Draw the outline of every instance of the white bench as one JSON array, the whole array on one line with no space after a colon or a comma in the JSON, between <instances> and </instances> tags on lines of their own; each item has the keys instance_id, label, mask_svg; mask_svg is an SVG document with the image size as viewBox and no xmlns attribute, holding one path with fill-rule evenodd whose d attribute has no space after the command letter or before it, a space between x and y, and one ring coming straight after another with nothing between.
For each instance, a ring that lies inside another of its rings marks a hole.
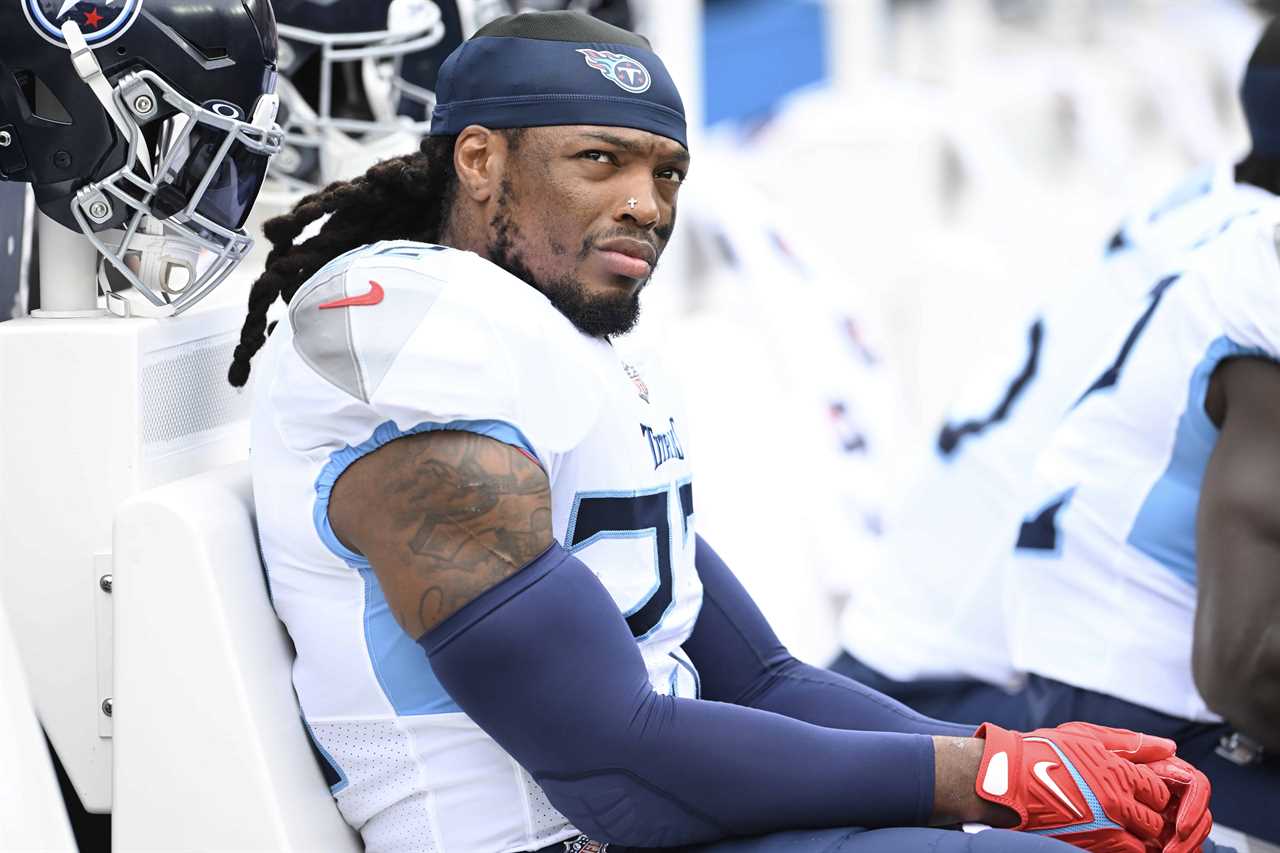
<instances>
[{"instance_id":1,"label":"white bench","mask_svg":"<svg viewBox=\"0 0 1280 853\"><path fill-rule=\"evenodd\" d=\"M294 648L270 605L258 548L248 465L242 463L193 476L139 494L119 505L114 522L114 752L113 847L118 850L321 851L336 853L363 850L359 840L337 811L305 733L290 676Z\"/></svg>"}]
</instances>

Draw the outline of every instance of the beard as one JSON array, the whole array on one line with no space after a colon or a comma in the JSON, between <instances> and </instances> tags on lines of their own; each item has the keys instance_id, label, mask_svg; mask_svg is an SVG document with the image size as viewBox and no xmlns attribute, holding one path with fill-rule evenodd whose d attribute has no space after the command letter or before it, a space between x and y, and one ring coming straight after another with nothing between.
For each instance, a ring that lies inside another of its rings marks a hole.
<instances>
[{"instance_id":1,"label":"beard","mask_svg":"<svg viewBox=\"0 0 1280 853\"><path fill-rule=\"evenodd\" d=\"M580 280L568 274L548 279L537 279L514 244L519 230L510 213L510 187L504 182L494 218L490 222L494 237L487 250L489 260L536 289L583 334L599 338L608 338L625 334L635 328L640 312L639 289L629 294L591 294ZM590 250L590 241L586 240L578 256L583 259Z\"/></svg>"}]
</instances>

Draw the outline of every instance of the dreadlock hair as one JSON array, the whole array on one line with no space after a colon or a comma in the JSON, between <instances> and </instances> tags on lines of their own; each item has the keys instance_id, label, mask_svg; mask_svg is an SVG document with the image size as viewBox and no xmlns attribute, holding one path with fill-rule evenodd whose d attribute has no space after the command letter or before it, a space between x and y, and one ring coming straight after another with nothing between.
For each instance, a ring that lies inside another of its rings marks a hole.
<instances>
[{"instance_id":1,"label":"dreadlock hair","mask_svg":"<svg viewBox=\"0 0 1280 853\"><path fill-rule=\"evenodd\" d=\"M248 312L228 373L228 382L237 388L246 385L250 370L250 359L264 345L268 332L266 313L278 297L289 303L300 286L331 260L350 250L379 240L400 239L437 243L456 194L457 175L452 161L456 136L424 137L418 152L382 161L354 180L336 182L301 199L290 212L264 222L263 231L272 244L264 270L252 286L248 300ZM307 226L326 216L330 216L316 235L297 246L294 242Z\"/></svg>"}]
</instances>

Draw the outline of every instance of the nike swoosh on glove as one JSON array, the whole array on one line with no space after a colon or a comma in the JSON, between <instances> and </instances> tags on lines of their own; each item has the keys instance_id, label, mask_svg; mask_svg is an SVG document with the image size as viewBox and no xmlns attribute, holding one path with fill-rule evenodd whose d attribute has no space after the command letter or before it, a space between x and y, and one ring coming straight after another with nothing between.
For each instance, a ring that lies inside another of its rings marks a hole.
<instances>
[{"instance_id":1,"label":"nike swoosh on glove","mask_svg":"<svg viewBox=\"0 0 1280 853\"><path fill-rule=\"evenodd\" d=\"M986 741L975 787L976 793L985 800L1008 807L1019 815L1019 822L1013 829L1049 836L1096 853L1142 853L1162 846L1168 822L1165 813L1173 799L1168 785L1154 769L1113 751L1108 744L1123 746L1089 732L1060 727L1019 734L985 722L973 735ZM1161 746L1150 748L1152 758L1166 750Z\"/></svg>"},{"instance_id":2,"label":"nike swoosh on glove","mask_svg":"<svg viewBox=\"0 0 1280 853\"><path fill-rule=\"evenodd\" d=\"M1124 729L1105 727L1083 722L1073 722L1060 725L1058 729L1094 736L1112 752L1133 762L1146 765L1164 781L1173 798L1165 810L1166 827L1156 848L1163 853L1198 853L1212 827L1212 815L1208 808L1211 791L1209 780L1201 771L1174 755L1176 744L1170 740Z\"/></svg>"}]
</instances>

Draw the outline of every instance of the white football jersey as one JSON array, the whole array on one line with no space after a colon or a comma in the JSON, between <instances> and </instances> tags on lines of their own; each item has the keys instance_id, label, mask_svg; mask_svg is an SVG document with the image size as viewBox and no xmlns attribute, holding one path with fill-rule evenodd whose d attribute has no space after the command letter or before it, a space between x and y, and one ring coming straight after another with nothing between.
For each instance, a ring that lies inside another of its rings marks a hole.
<instances>
[{"instance_id":1,"label":"white football jersey","mask_svg":"<svg viewBox=\"0 0 1280 853\"><path fill-rule=\"evenodd\" d=\"M898 513L891 517L885 537L886 562L879 572L867 572L841 618L843 647L867 665L897 680L962 677L1009 685L1020 677L1010 655L998 592L1035 481L1031 472L1036 457L1067 410L1095 377L1092 366L1104 344L1131 320L1132 312L1160 277L1183 263L1189 251L1220 233L1230 222L1270 202L1272 195L1256 187L1235 183L1232 165L1204 167L1147 209L1128 218L1110 242L1100 267L1074 288L1052 299L1016 339L990 342L990 358L979 366L950 408L929 459Z\"/></svg>"},{"instance_id":2,"label":"white football jersey","mask_svg":"<svg viewBox=\"0 0 1280 853\"><path fill-rule=\"evenodd\" d=\"M1012 661L1018 668L1185 718L1216 721L1193 684L1190 663L1196 595L1196 518L1201 480L1219 432L1205 412L1205 395L1214 370L1225 359L1244 355L1280 359L1280 272L1275 241L1280 205L1271 204L1261 213L1240 220L1192 255L1184 273L1167 275L1149 290L1141 309L1103 352L1091 378L1036 463L1039 493L1022 523L1006 588Z\"/></svg>"},{"instance_id":3,"label":"white football jersey","mask_svg":"<svg viewBox=\"0 0 1280 853\"><path fill-rule=\"evenodd\" d=\"M412 242L392 241L365 246L335 260L303 285L257 361L251 459L262 548L275 607L297 646L294 682L308 727L337 774L334 794L345 818L361 832L368 851L531 851L577 834L524 770L457 707L433 674L424 650L397 625L369 562L343 547L330 530L326 508L331 487L347 465L395 438L437 429L474 431L521 448L540 463L550 479L554 536L588 565L608 589L636 638L655 690L685 697L698 696L698 675L682 649L700 609L702 589L694 565L692 484L681 410L671 387L651 364L624 363L607 342L580 334L537 290L474 254Z\"/></svg>"}]
</instances>

